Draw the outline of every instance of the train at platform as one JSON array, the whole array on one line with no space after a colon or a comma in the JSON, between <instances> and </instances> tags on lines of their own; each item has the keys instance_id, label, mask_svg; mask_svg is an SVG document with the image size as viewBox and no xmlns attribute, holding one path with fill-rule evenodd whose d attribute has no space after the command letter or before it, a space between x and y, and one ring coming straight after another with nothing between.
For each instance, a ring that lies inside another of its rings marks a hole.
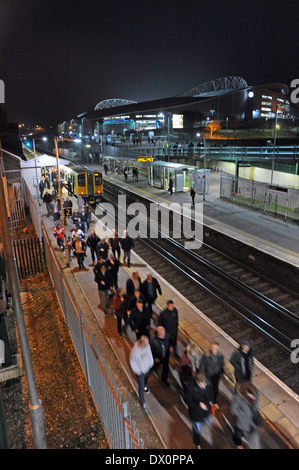
<instances>
[{"instance_id":1,"label":"train at platform","mask_svg":"<svg viewBox=\"0 0 299 470\"><path fill-rule=\"evenodd\" d=\"M79 197L79 195L83 198L85 202L88 202L92 205L96 204L102 200L103 192L103 176L102 172L92 169L82 165L82 166L75 163L70 163L59 166L60 180L67 190L71 192L73 196Z\"/></svg>"}]
</instances>

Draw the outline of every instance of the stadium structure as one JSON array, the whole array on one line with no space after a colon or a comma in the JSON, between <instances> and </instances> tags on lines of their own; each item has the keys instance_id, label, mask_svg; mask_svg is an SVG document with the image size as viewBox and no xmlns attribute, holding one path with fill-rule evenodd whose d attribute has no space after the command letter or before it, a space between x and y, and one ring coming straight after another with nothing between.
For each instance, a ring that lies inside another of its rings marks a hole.
<instances>
[{"instance_id":1,"label":"stadium structure","mask_svg":"<svg viewBox=\"0 0 299 470\"><path fill-rule=\"evenodd\" d=\"M249 86L244 78L236 76L230 76L217 79L200 85L172 97L140 102L123 99L107 99L98 103L92 111L78 115L75 120L80 133L88 132L89 134L106 136L127 134L139 132L171 136L177 133L194 135L212 122L218 122L222 129L227 129L234 125L252 125L258 121L279 120L291 118L292 114L289 98L289 89L287 85L280 83L272 83L264 85Z\"/></svg>"}]
</instances>

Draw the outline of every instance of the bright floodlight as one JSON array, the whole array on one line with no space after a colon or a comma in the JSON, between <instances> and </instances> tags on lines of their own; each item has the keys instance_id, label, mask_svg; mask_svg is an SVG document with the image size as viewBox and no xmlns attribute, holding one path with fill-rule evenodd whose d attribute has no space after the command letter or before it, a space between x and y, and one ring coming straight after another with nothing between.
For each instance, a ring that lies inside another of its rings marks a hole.
<instances>
[{"instance_id":1,"label":"bright floodlight","mask_svg":"<svg viewBox=\"0 0 299 470\"><path fill-rule=\"evenodd\" d=\"M75 139L74 142L79 143L83 142L82 141L81 139Z\"/></svg>"}]
</instances>

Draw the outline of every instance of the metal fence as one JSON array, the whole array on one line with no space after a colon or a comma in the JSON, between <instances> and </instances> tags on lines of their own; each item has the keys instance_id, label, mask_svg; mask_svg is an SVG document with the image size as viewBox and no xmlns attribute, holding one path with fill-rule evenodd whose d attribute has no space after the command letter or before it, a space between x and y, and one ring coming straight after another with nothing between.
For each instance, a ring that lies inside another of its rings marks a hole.
<instances>
[{"instance_id":1,"label":"metal fence","mask_svg":"<svg viewBox=\"0 0 299 470\"><path fill-rule=\"evenodd\" d=\"M269 184L241 178L235 178L234 176L226 174L221 174L220 181L220 197L229 200L234 203L239 203L244 204L267 213L282 216L283 218L299 221L299 189L287 188L271 185Z\"/></svg>"},{"instance_id":2,"label":"metal fence","mask_svg":"<svg viewBox=\"0 0 299 470\"><path fill-rule=\"evenodd\" d=\"M12 244L14 256L16 263L18 274L20 278L24 278L28 276L35 275L43 272L44 268L44 260L42 250L41 242L38 237L19 240L13 240Z\"/></svg>"}]
</instances>

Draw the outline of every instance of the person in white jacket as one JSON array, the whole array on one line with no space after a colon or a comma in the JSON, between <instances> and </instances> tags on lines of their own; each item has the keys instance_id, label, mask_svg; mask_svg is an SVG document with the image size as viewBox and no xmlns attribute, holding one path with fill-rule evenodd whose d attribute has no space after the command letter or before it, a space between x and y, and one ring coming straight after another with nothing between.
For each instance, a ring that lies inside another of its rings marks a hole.
<instances>
[{"instance_id":1,"label":"person in white jacket","mask_svg":"<svg viewBox=\"0 0 299 470\"><path fill-rule=\"evenodd\" d=\"M146 336L141 336L134 345L131 352L130 357L130 364L133 371L136 375L138 383L138 392L140 401L144 409L146 409L146 405L144 393L149 393L147 386L147 381L149 373L154 364L154 362L148 337Z\"/></svg>"}]
</instances>

